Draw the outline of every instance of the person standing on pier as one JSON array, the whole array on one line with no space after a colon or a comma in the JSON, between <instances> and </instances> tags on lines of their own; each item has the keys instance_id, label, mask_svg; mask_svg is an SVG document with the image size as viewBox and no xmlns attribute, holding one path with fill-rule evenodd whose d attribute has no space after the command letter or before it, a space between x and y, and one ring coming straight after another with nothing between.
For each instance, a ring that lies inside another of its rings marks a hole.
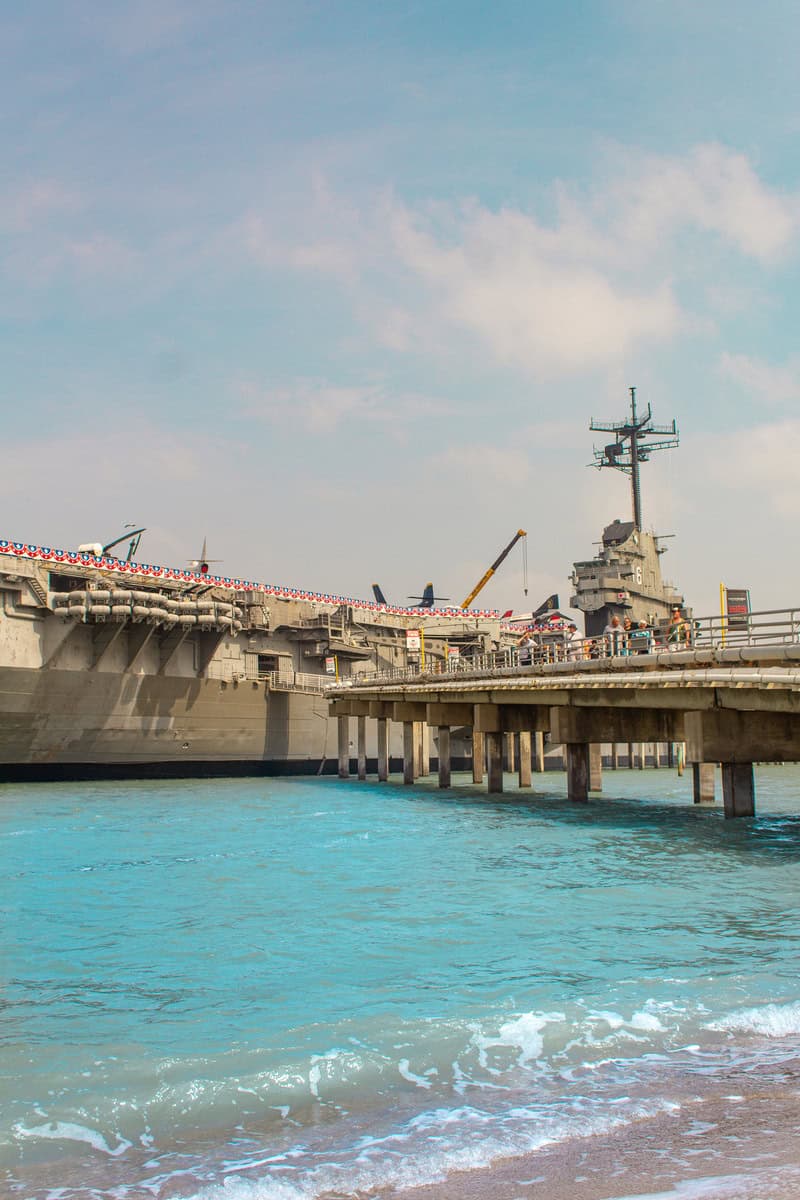
<instances>
[{"instance_id":1,"label":"person standing on pier","mask_svg":"<svg viewBox=\"0 0 800 1200\"><path fill-rule=\"evenodd\" d=\"M669 650L677 650L685 647L689 645L689 627L682 615L680 610L676 607L672 613L667 635Z\"/></svg>"},{"instance_id":2,"label":"person standing on pier","mask_svg":"<svg viewBox=\"0 0 800 1200\"><path fill-rule=\"evenodd\" d=\"M606 654L610 656L616 656L622 654L624 636L624 632L618 615L614 615L604 630L604 634Z\"/></svg>"},{"instance_id":3,"label":"person standing on pier","mask_svg":"<svg viewBox=\"0 0 800 1200\"><path fill-rule=\"evenodd\" d=\"M583 659L584 655L584 641L575 624L571 623L567 628L565 636L565 647L567 660L573 662Z\"/></svg>"}]
</instances>

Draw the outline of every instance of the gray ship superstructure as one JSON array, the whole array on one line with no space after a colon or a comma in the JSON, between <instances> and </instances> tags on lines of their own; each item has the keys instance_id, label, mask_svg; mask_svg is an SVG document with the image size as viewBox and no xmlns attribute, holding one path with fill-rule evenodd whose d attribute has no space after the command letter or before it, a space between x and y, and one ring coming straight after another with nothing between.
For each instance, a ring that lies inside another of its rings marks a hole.
<instances>
[{"instance_id":1,"label":"gray ship superstructure","mask_svg":"<svg viewBox=\"0 0 800 1200\"><path fill-rule=\"evenodd\" d=\"M426 663L446 669L458 656L498 649L503 637L499 615L491 611L420 611L122 561L90 552L66 553L23 543L0 542L0 779L113 774L189 774L216 772L312 773L334 768L336 756L335 721L330 717L322 689L337 676L342 681L366 671L406 668L425 654Z\"/></svg>"},{"instance_id":2,"label":"gray ship superstructure","mask_svg":"<svg viewBox=\"0 0 800 1200\"><path fill-rule=\"evenodd\" d=\"M668 426L653 426L649 405L645 414L637 413L635 388L630 388L630 415L620 422L591 422L591 429L614 434L614 441L595 451L595 464L600 468L610 467L628 474L631 482L632 515L628 521L617 518L603 530L600 552L592 559L574 563L571 581L575 590L569 605L585 613L586 636L600 636L613 616L629 617L635 625L642 621L657 629L668 624L671 614L676 607L686 614L683 597L672 584L662 579L661 559L666 549L663 537L643 529L640 478L640 464L647 462L651 452L678 447L678 433L675 420Z\"/></svg>"}]
</instances>

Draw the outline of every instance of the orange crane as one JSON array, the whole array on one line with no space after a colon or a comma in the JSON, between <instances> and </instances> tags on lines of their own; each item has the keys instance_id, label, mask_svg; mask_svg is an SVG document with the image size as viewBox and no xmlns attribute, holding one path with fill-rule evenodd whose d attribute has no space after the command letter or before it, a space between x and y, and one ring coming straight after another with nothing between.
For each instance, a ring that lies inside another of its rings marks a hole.
<instances>
[{"instance_id":1,"label":"orange crane","mask_svg":"<svg viewBox=\"0 0 800 1200\"><path fill-rule=\"evenodd\" d=\"M528 537L525 530L519 529L508 544L488 569L460 606L463 609L467 609L478 594L494 574L510 552L521 538ZM525 593L527 594L527 577L526 579Z\"/></svg>"}]
</instances>

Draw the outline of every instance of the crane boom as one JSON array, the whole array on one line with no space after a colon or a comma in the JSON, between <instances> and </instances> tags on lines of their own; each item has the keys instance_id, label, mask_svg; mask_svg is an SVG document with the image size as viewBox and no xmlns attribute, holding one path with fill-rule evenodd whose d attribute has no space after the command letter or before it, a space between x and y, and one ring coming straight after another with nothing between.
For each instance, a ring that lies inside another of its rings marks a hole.
<instances>
[{"instance_id":1,"label":"crane boom","mask_svg":"<svg viewBox=\"0 0 800 1200\"><path fill-rule=\"evenodd\" d=\"M471 603L493 575L519 540L527 535L525 530L519 529L511 540L488 569L473 589L462 603L460 607L464 609L468 608Z\"/></svg>"}]
</instances>

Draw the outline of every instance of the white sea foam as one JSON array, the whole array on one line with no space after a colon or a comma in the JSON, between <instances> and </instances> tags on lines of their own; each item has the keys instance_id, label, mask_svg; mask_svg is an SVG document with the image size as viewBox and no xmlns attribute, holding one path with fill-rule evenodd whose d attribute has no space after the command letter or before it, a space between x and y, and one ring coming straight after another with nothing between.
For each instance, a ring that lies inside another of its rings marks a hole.
<instances>
[{"instance_id":1,"label":"white sea foam","mask_svg":"<svg viewBox=\"0 0 800 1200\"><path fill-rule=\"evenodd\" d=\"M517 1063L522 1066L526 1065L540 1057L545 1046L542 1032L548 1024L565 1021L565 1014L561 1012L542 1013L528 1012L502 1024L495 1036L486 1035L482 1029L475 1029L470 1043L477 1049L480 1066L491 1072L496 1069L490 1065L488 1051L507 1047L518 1050Z\"/></svg>"},{"instance_id":2,"label":"white sea foam","mask_svg":"<svg viewBox=\"0 0 800 1200\"><path fill-rule=\"evenodd\" d=\"M402 1077L411 1082L424 1089L430 1089L432 1085L430 1080L415 1074L410 1069L410 1063L408 1059L401 1059L398 1065L399 1072Z\"/></svg>"},{"instance_id":3,"label":"white sea foam","mask_svg":"<svg viewBox=\"0 0 800 1200\"><path fill-rule=\"evenodd\" d=\"M752 1033L772 1038L780 1038L800 1034L800 1002L796 1001L785 1005L771 1004L738 1010L718 1020L708 1024L707 1028L718 1031Z\"/></svg>"},{"instance_id":4,"label":"white sea foam","mask_svg":"<svg viewBox=\"0 0 800 1200\"><path fill-rule=\"evenodd\" d=\"M708 1177L678 1181L670 1190L612 1198L608 1200L707 1200L764 1200L764 1197L787 1196L792 1193L784 1189L796 1181L796 1168L778 1169L772 1171L750 1175L732 1175Z\"/></svg>"},{"instance_id":5,"label":"white sea foam","mask_svg":"<svg viewBox=\"0 0 800 1200\"><path fill-rule=\"evenodd\" d=\"M338 1160L312 1164L283 1179L274 1168L268 1177L256 1180L229 1174L223 1184L202 1188L194 1200L311 1200L325 1193L359 1194L386 1187L408 1188L444 1180L453 1170L478 1170L497 1160L535 1151L545 1145L606 1132L675 1107L663 1101L636 1102L620 1099L611 1110L600 1106L593 1110L585 1104L557 1111L519 1106L507 1110L498 1120L498 1114L466 1105L459 1108L436 1108L417 1115L395 1131L383 1137L366 1137Z\"/></svg>"},{"instance_id":6,"label":"white sea foam","mask_svg":"<svg viewBox=\"0 0 800 1200\"><path fill-rule=\"evenodd\" d=\"M118 1157L131 1147L131 1142L120 1138L116 1147L111 1147L100 1132L75 1123L55 1121L42 1126L28 1127L17 1123L13 1128L15 1135L21 1138L61 1140L86 1143L101 1152L113 1157Z\"/></svg>"}]
</instances>

